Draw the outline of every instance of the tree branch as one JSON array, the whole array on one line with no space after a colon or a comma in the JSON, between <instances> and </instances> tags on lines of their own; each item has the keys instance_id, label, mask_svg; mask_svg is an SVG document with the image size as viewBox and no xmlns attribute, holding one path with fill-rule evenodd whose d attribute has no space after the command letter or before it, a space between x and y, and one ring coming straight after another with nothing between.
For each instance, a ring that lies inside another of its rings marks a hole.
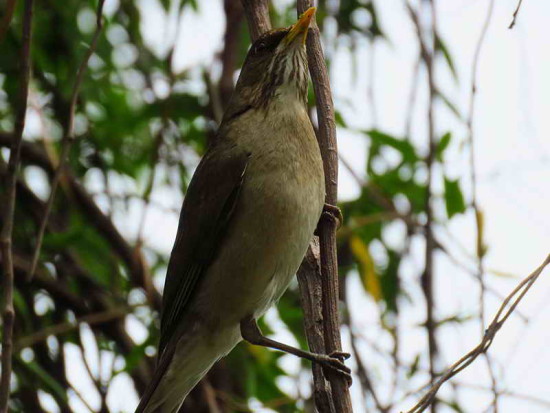
<instances>
[{"instance_id":1,"label":"tree branch","mask_svg":"<svg viewBox=\"0 0 550 413\"><path fill-rule=\"evenodd\" d=\"M321 276L319 243L316 237L311 243L304 259L297 273L298 280L301 298L301 304L304 314L304 327L309 348L312 352L325 354L324 331L323 325ZM319 413L336 413L329 384L326 380L322 368L314 362L312 367L313 377L313 392L316 408Z\"/></svg>"},{"instance_id":2,"label":"tree branch","mask_svg":"<svg viewBox=\"0 0 550 413\"><path fill-rule=\"evenodd\" d=\"M269 16L268 0L241 0L243 5L248 23L250 35L253 42L263 33L271 29L271 24Z\"/></svg>"},{"instance_id":3,"label":"tree branch","mask_svg":"<svg viewBox=\"0 0 550 413\"><path fill-rule=\"evenodd\" d=\"M30 52L32 35L33 0L25 0L24 5L20 72L21 76L18 100L18 106L15 121L15 127L8 164L6 184L6 190L1 232L0 233L0 248L2 256L3 280L3 311L2 315L3 325L2 352L2 369L0 383L0 412L7 412L10 388L12 365L13 328L15 316L13 304L14 272L12 250L12 237L16 194L17 172L20 157L22 137L26 118L29 82L31 70Z\"/></svg>"},{"instance_id":4,"label":"tree branch","mask_svg":"<svg viewBox=\"0 0 550 413\"><path fill-rule=\"evenodd\" d=\"M338 157L333 104L329 78L321 45L319 29L315 23L310 29L307 39L308 62L316 99L318 123L318 132L317 136L324 166L326 194L325 202L330 205L337 205ZM341 350L340 326L338 312L338 298L339 290L336 239L337 219L322 219L319 226L319 231L323 301L323 314L325 345L327 353ZM352 412L351 400L347 383L344 377L327 371L327 376L331 385L334 404L337 412L342 413ZM298 13L304 13L312 4L310 0L297 0Z\"/></svg>"},{"instance_id":5,"label":"tree branch","mask_svg":"<svg viewBox=\"0 0 550 413\"><path fill-rule=\"evenodd\" d=\"M508 29L513 29L514 25L515 26L518 14L520 10L523 0L519 0L516 8L513 14L513 17Z\"/></svg>"},{"instance_id":6,"label":"tree branch","mask_svg":"<svg viewBox=\"0 0 550 413\"><path fill-rule=\"evenodd\" d=\"M429 370L432 383L436 377L435 364L438 351L435 331L437 326L434 317L435 306L433 288L433 269L434 251L436 245L433 232L432 186L433 166L436 146L435 137L434 106L436 91L434 69L434 60L436 49L436 42L437 36L435 20L435 8L433 0L431 0L432 12L432 33L433 43L431 48L424 42L422 26L418 14L407 1L407 7L416 30L422 59L426 67L427 71L429 94L429 100L427 116L428 120L428 152L425 161L428 174L425 200L426 222L424 226L425 242L425 267L421 279L422 288L426 302L426 326L428 338Z\"/></svg>"}]
</instances>

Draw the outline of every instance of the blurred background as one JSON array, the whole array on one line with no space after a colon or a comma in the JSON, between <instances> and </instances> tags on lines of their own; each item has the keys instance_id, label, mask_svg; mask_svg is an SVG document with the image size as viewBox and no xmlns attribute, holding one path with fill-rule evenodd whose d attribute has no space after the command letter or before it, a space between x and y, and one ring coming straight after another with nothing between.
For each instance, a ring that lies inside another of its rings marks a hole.
<instances>
[{"instance_id":1,"label":"blurred background","mask_svg":"<svg viewBox=\"0 0 550 413\"><path fill-rule=\"evenodd\" d=\"M550 98L550 3L526 0L519 11L515 27L509 29L517 0L466 0L320 0L317 16L330 73L336 113L340 159L339 198L345 221L338 233L343 348L353 354L348 363L354 374L352 397L355 411L398 412L412 408L432 378L476 345L505 296L542 262L550 247ZM77 71L95 31L97 1L35 1L32 49L32 77L17 193L14 238L16 327L11 406L15 412L132 412L152 373L158 336L160 300L167 263L187 185L226 106L251 40L239 0L105 0L104 28L77 97L74 141L46 230L38 267L32 282L25 283L63 137L67 133L70 97ZM435 412L550 412L549 351L550 283L543 275L499 333L490 351L441 388ZM310 363L263 348L240 344L228 357L220 361L188 398L183 412L313 412ZM17 2L12 24L0 40L0 174L5 174L14 125L21 42L22 2ZM296 282L262 321L262 328L278 340L307 348ZM295 1L272 0L270 12L274 28L296 21ZM0 3L2 17L11 0ZM309 92L314 123L314 96Z\"/></svg>"}]
</instances>

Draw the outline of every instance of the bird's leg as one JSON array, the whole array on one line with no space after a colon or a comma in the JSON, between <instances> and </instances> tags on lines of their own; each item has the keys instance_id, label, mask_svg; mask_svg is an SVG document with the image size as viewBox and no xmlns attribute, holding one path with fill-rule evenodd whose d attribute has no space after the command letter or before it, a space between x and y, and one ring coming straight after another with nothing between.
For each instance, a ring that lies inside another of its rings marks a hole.
<instances>
[{"instance_id":1,"label":"bird's leg","mask_svg":"<svg viewBox=\"0 0 550 413\"><path fill-rule=\"evenodd\" d=\"M342 362L351 356L347 353L341 352L334 352L328 355L324 354L314 353L290 346L265 337L261 331L254 318L248 317L240 321L240 328L243 339L252 344L276 349L317 363L323 367L328 368L345 376L351 385L351 370Z\"/></svg>"},{"instance_id":2,"label":"bird's leg","mask_svg":"<svg viewBox=\"0 0 550 413\"><path fill-rule=\"evenodd\" d=\"M340 207L326 203L325 202L321 216L319 220L319 224L323 219L329 219L335 221L338 229L342 225L343 221L343 217ZM318 226L315 231L315 235L318 235Z\"/></svg>"}]
</instances>

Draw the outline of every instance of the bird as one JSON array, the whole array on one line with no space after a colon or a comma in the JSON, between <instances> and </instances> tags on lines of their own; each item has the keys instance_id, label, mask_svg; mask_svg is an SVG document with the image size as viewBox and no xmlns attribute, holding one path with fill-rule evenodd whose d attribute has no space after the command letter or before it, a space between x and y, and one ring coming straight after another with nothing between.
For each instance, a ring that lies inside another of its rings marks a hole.
<instances>
[{"instance_id":1,"label":"bird","mask_svg":"<svg viewBox=\"0 0 550 413\"><path fill-rule=\"evenodd\" d=\"M192 177L181 211L176 238L171 254L164 287L157 367L135 412L177 412L188 394L218 359L225 356L243 339L253 344L274 348L311 360L345 375L351 371L343 363L344 353L327 355L312 353L271 340L263 335L256 321L279 299L289 285L305 254L323 211L334 207L326 206L323 162L313 126L308 115L307 96L309 75L307 62L306 39L315 11L314 6L303 13L293 26L264 33L250 47L231 98L216 134Z\"/></svg>"}]
</instances>

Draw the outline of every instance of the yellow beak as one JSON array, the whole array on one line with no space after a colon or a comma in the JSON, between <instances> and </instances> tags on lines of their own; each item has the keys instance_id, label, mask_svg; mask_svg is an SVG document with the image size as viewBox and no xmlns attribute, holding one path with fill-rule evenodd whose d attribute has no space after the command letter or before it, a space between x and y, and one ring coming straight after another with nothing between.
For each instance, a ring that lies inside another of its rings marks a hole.
<instances>
[{"instance_id":1,"label":"yellow beak","mask_svg":"<svg viewBox=\"0 0 550 413\"><path fill-rule=\"evenodd\" d=\"M311 7L303 13L299 18L297 22L293 25L289 32L286 36L284 40L287 45L292 43L296 39L301 37L302 44L305 44L309 27L316 11L316 7Z\"/></svg>"}]
</instances>

